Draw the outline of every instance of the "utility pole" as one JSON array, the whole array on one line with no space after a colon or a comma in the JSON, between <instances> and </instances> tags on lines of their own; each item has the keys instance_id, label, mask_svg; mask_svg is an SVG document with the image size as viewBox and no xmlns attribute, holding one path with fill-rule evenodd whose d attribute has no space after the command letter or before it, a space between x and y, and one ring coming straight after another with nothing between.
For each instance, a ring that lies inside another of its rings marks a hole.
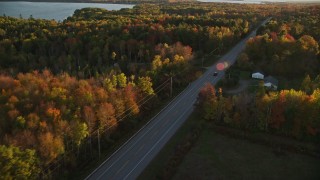
<instances>
[{"instance_id":1,"label":"utility pole","mask_svg":"<svg viewBox=\"0 0 320 180\"><path fill-rule=\"evenodd\" d=\"M172 88L173 84L172 79L172 75L170 78L170 97L172 97Z\"/></svg>"},{"instance_id":2,"label":"utility pole","mask_svg":"<svg viewBox=\"0 0 320 180\"><path fill-rule=\"evenodd\" d=\"M204 58L203 56L202 59L202 67L203 69Z\"/></svg>"},{"instance_id":3,"label":"utility pole","mask_svg":"<svg viewBox=\"0 0 320 180\"><path fill-rule=\"evenodd\" d=\"M98 134L98 147L99 159L99 161L101 156L100 145L100 139L99 128L97 132Z\"/></svg>"}]
</instances>

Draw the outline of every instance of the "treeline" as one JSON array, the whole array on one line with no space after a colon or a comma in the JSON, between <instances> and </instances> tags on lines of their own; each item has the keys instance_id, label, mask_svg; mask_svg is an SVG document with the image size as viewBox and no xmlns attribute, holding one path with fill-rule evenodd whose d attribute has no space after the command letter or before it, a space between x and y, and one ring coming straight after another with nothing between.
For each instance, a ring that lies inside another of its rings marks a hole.
<instances>
[{"instance_id":1,"label":"treeline","mask_svg":"<svg viewBox=\"0 0 320 180\"><path fill-rule=\"evenodd\" d=\"M320 138L320 120L319 118L320 108L319 104L320 100L320 74L319 44L320 40L319 31L319 21L320 5L307 6L298 4L294 6L283 5L278 9L274 9L274 13L271 20L264 26L258 29L257 35L247 41L245 50L238 57L235 69L227 73L233 80L237 81L239 77L234 77L233 71L244 70L252 72L253 71L260 70L269 75L291 79L304 79L299 87L296 87L297 90L266 91L261 81L255 88L256 92L252 94L246 93L229 97L223 97L221 91L216 91L213 86L207 85L201 90L198 100L198 110L204 114L203 118L221 125L229 126L251 131L261 131L286 136L293 137L302 140L312 141L318 143Z\"/></svg>"},{"instance_id":2,"label":"treeline","mask_svg":"<svg viewBox=\"0 0 320 180\"><path fill-rule=\"evenodd\" d=\"M229 97L222 96L222 92L217 93L215 88L210 84L208 84L202 88L199 94L197 104L197 108L206 120L218 124L242 129L253 132L258 131L266 132L295 138L308 141L319 142L320 136L320 85L309 95L302 91L290 90L283 90L279 92L270 92L266 94L252 95L254 94L242 94Z\"/></svg>"},{"instance_id":3,"label":"treeline","mask_svg":"<svg viewBox=\"0 0 320 180\"><path fill-rule=\"evenodd\" d=\"M258 36L249 40L245 50L239 57L238 64L242 69L250 70L259 69L269 74L293 78L305 76L303 75L308 74L315 76L320 72L319 44L320 40L319 18L320 6L304 7L297 6L301 8L300 10L288 9L283 8L281 12L277 15L263 27L258 30Z\"/></svg>"},{"instance_id":4,"label":"treeline","mask_svg":"<svg viewBox=\"0 0 320 180\"><path fill-rule=\"evenodd\" d=\"M150 77L128 78L123 74L113 75L109 77L98 79L79 80L66 74L62 74L57 76L52 75L48 70L41 73L35 71L31 73L20 74L15 78L3 75L0 76L0 87L1 91L0 98L0 144L8 145L25 149L31 149L36 152L31 153L39 160L38 168L34 169L39 171L39 167L44 167L63 154L73 148L79 148L85 138L96 136L98 129L109 142L117 141L112 135L114 132L121 133L121 130L117 128L121 123L126 125L124 130L130 130L130 124L135 124L142 115L146 115L147 111L140 109L147 108L153 108L153 104L149 100L146 104L147 99L156 98L152 87L152 83ZM3 175L7 175L6 169L0 168ZM34 172L30 172L29 176L35 176ZM72 156L68 155L69 160L72 161ZM9 156L9 154L1 154L1 156ZM16 165L15 169L19 169L20 165ZM5 163L15 163L10 161Z\"/></svg>"}]
</instances>

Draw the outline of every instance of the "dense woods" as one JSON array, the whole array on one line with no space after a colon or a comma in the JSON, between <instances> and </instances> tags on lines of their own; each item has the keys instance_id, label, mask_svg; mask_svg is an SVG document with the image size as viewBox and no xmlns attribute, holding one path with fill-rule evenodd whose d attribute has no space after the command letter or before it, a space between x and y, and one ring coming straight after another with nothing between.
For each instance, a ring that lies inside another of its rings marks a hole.
<instances>
[{"instance_id":1,"label":"dense woods","mask_svg":"<svg viewBox=\"0 0 320 180\"><path fill-rule=\"evenodd\" d=\"M224 96L221 88L216 90L212 85L208 84L202 88L198 96L197 109L207 121L220 125L243 129L247 131L261 131L294 138L318 143L320 138L320 109L319 105L320 79L320 62L319 49L320 37L319 19L320 7L316 5L311 7L303 5L287 5L275 10L271 20L264 26L258 29L257 36L251 38L247 41L245 49L238 57L236 67L228 71L229 77L225 79L223 85L227 87L240 79L237 75L241 70L250 72L261 71L268 75L285 78L287 81L301 79L301 85L290 90L284 89L277 91L271 91L266 89L263 85L263 81L252 84L249 86L255 86L255 92L247 92L237 95Z\"/></svg>"},{"instance_id":2,"label":"dense woods","mask_svg":"<svg viewBox=\"0 0 320 180\"><path fill-rule=\"evenodd\" d=\"M61 22L31 18L27 19L0 16L0 160L1 178L16 178L25 177L33 179L39 174L44 178L49 178L51 170L55 174L55 165L63 166L64 174L80 165L78 158L94 159L93 154L97 154L97 138L103 138L104 148L108 148L139 123L157 106L159 102L169 96L168 78L172 76L175 87L182 87L194 79L197 70L194 64L200 64L203 55L220 55L224 53L269 15L274 15L273 20L259 31L261 35L249 41L246 50L243 54L242 67L250 67L259 63L269 64L270 57L278 57L284 65L296 65L287 60L298 61L300 56L306 58L299 70L310 73L311 79L306 79L304 88L309 89L307 94L301 91L282 91L257 97L245 96L226 98L222 96L222 90L216 95L214 88L209 86L202 90L199 97L199 106L204 108L205 119L219 121L229 125L268 131L280 129L283 134L298 137L319 135L319 119L312 119L319 116L319 91L314 83L319 80L312 78L319 69L318 53L319 33L317 26L319 7L315 6L311 11L305 11L311 6L303 5L262 5L210 3L180 3L176 4L142 4L130 9L115 11L93 8L77 9L73 16ZM302 21L293 33L293 28L284 32L281 27L297 21L294 16L283 19L293 9L301 14ZM296 73L298 69L284 68L273 68L280 74ZM305 123L298 118L306 114L313 114ZM269 52L264 45L274 49L274 53L262 53ZM251 116L257 117L258 122L251 122ZM292 127L286 126L286 122L294 122ZM80 151L84 152L85 156L79 156ZM300 110L300 105L307 105ZM265 67L271 69L272 64ZM294 110L296 116L291 115ZM248 108L257 106L257 109Z\"/></svg>"},{"instance_id":3,"label":"dense woods","mask_svg":"<svg viewBox=\"0 0 320 180\"><path fill-rule=\"evenodd\" d=\"M304 76L305 74L309 74L315 76L320 72L319 49L320 35L319 6L314 6L310 7L303 7L298 11L292 8L282 9L281 14L277 16L273 16L273 19L266 24L266 26L262 27L258 30L258 36L249 40L247 43L246 49L240 57L238 63L241 68L245 69L254 70L259 69L269 74L277 75L292 78Z\"/></svg>"},{"instance_id":4,"label":"dense woods","mask_svg":"<svg viewBox=\"0 0 320 180\"><path fill-rule=\"evenodd\" d=\"M237 12L228 5L213 6L209 7L202 5L191 8L191 5L186 4L177 6L169 5L158 6L154 5L145 5L137 6L132 9L125 9L118 11L112 11L89 8L75 11L75 15L60 23L53 21L30 19L26 20L7 17L1 17L0 22L1 51L0 56L2 60L0 66L2 71L15 75L20 72L26 72L36 69L41 70L46 68L55 73L67 72L72 76L89 77L108 72L115 65L119 66L123 73L137 74L144 70L141 66L152 62L153 58L160 53L156 46L166 43L170 46L179 42L184 46L190 46L194 52L207 53L216 50L220 53L231 46L242 37L247 34L248 30L261 21L263 17L256 14L259 9L252 8L242 12ZM172 56L169 60L173 61Z\"/></svg>"},{"instance_id":5,"label":"dense woods","mask_svg":"<svg viewBox=\"0 0 320 180\"><path fill-rule=\"evenodd\" d=\"M199 94L197 107L203 116L203 118L210 122L214 122L216 124L238 128L253 132L260 131L272 133L289 137L293 137L302 140L306 140L315 142L319 142L320 136L320 86L309 95L302 91L293 90L283 90L279 92L270 92L266 94L260 94L258 95L246 93L229 97L224 97L220 94L217 94L215 89L212 85L208 84L202 88Z\"/></svg>"},{"instance_id":6,"label":"dense woods","mask_svg":"<svg viewBox=\"0 0 320 180\"><path fill-rule=\"evenodd\" d=\"M265 17L258 14L259 8L266 9L261 6L254 7L248 6L248 10L238 10L234 5L220 4L213 5L197 3L193 5L189 4L166 4L154 5L148 4L136 6L132 9L123 9L119 11L108 11L103 9L91 8L76 10L73 16L62 22L36 19L32 18L26 19L6 17L0 17L0 78L1 84L0 107L0 142L4 145L1 157L13 163L17 161L8 156L8 151L14 151L30 158L28 166L35 167L23 170L32 175L39 173L43 177L51 176L60 165L66 163L68 168L64 168L64 173L76 167L79 161L90 159L98 153L96 138L101 137L103 142L103 148L109 147L144 118L157 104L158 100L168 97L169 93L168 78L174 76L175 88L187 83L193 80L196 72L194 65L202 55L211 52L218 54L222 53L243 37ZM19 164L12 167L1 165L4 169L11 169L5 176L15 176L9 172L19 169L24 169L23 165ZM87 155L79 156L80 151Z\"/></svg>"},{"instance_id":7,"label":"dense woods","mask_svg":"<svg viewBox=\"0 0 320 180\"><path fill-rule=\"evenodd\" d=\"M31 149L36 150L42 166L45 166L67 151L71 148L79 148L85 138L91 138L91 136L96 136L98 130L105 133L106 138L111 142L117 139L110 136L117 128L122 123L126 123L127 127L136 120L138 115L142 116L144 111L139 110L145 107L151 108L150 103L146 104L150 106L140 106L144 103L140 100L155 96L150 77L142 77L129 79L123 73L102 79L93 79L79 80L66 74L54 76L47 70L40 73L36 71L31 73L19 74L15 79L11 77L3 75L0 76L0 87L2 91L0 97L0 123L1 143L10 145L24 149Z\"/></svg>"}]
</instances>

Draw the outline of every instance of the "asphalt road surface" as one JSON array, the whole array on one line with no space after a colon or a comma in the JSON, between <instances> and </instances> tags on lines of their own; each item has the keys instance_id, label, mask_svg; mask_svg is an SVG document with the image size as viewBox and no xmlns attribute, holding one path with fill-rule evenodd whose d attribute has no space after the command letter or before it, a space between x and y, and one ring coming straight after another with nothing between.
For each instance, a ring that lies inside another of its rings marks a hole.
<instances>
[{"instance_id":1,"label":"asphalt road surface","mask_svg":"<svg viewBox=\"0 0 320 180\"><path fill-rule=\"evenodd\" d=\"M217 67L229 66L234 63L238 54L244 49L246 40L256 34L254 30L252 33L240 42L226 54L214 65L209 68L200 78L193 82L163 109L146 125L142 128L123 145L87 177L86 179L103 179L107 180L130 179L136 179L140 174L174 134L185 121L193 111L195 102L199 91L206 83L216 84L224 75L224 70L218 70ZM213 76L213 72L218 72L218 76ZM266 19L262 24L264 24L270 19Z\"/></svg>"}]
</instances>

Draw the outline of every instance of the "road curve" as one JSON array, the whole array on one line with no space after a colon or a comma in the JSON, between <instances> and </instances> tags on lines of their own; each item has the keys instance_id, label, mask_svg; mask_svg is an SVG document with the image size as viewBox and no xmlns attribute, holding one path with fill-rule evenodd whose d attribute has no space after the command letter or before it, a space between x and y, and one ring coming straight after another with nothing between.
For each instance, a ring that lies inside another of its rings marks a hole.
<instances>
[{"instance_id":1,"label":"road curve","mask_svg":"<svg viewBox=\"0 0 320 180\"><path fill-rule=\"evenodd\" d=\"M229 66L233 64L236 60L237 55L244 49L245 43L248 39L256 34L256 29L252 33L242 40L226 54L214 65L209 68L200 78L193 82L181 93L154 117L150 121L150 122L143 127L96 169L85 179L91 180L102 179L114 180L123 179L136 179L139 175L163 147L185 121L193 111L193 106L196 100L199 90L207 83L216 84L224 75L224 71L219 71L218 75L214 77L213 74L217 70L216 65L219 63L228 63ZM261 25L265 24L271 18L267 18Z\"/></svg>"}]
</instances>

